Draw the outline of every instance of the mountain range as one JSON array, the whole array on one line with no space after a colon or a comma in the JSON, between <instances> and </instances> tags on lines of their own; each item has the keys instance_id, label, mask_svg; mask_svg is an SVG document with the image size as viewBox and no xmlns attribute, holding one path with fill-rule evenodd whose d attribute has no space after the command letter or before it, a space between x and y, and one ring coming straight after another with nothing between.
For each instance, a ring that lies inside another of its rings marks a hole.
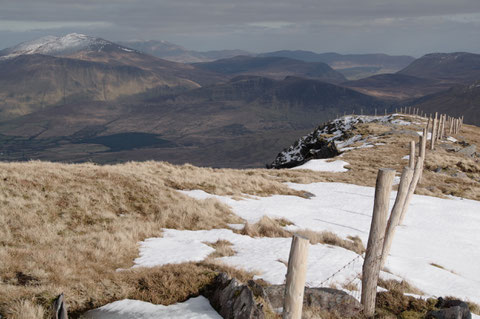
<instances>
[{"instance_id":1,"label":"mountain range","mask_svg":"<svg viewBox=\"0 0 480 319\"><path fill-rule=\"evenodd\" d=\"M102 163L151 159L218 167L259 167L270 161L277 152L319 124L344 113L374 113L375 109L392 109L402 105L417 105L426 111L435 110L454 115L466 114L466 123L480 124L478 105L479 55L468 53L430 54L413 61L407 56L318 54L306 51L282 51L257 55L234 51L218 51L205 54L222 58L214 61L185 64L166 60L152 55L157 50L170 51L172 56L185 51L168 43L151 42L145 47L140 47L141 42L131 46L80 34L72 34L62 37L47 37L0 51L0 160L20 160L37 159L74 162L91 161ZM379 74L358 80L348 80L340 71L350 68L395 68L395 73Z\"/></svg>"}]
</instances>

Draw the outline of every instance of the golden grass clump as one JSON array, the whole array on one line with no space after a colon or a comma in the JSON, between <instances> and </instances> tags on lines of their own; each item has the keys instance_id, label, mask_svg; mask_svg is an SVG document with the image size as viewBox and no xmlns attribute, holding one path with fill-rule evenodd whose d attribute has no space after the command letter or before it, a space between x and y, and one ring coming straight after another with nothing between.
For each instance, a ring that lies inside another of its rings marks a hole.
<instances>
[{"instance_id":1,"label":"golden grass clump","mask_svg":"<svg viewBox=\"0 0 480 319\"><path fill-rule=\"evenodd\" d=\"M256 224L246 224L244 228L239 232L243 235L247 235L253 237L291 237L295 233L309 239L311 244L326 244L341 247L355 252L358 254L362 254L365 250L361 239L357 236L354 237L350 236L346 239L343 239L333 233L328 231L318 232L307 229L298 230L293 232L288 231L284 229L285 225L291 224L290 222L283 219L274 219L264 216Z\"/></svg>"},{"instance_id":2,"label":"golden grass clump","mask_svg":"<svg viewBox=\"0 0 480 319\"><path fill-rule=\"evenodd\" d=\"M423 292L406 281L405 280L399 281L391 279L390 280L386 280L379 278L378 283L378 285L390 291L394 291L398 292L402 294L409 293L414 294L421 295L425 294Z\"/></svg>"},{"instance_id":3,"label":"golden grass clump","mask_svg":"<svg viewBox=\"0 0 480 319\"><path fill-rule=\"evenodd\" d=\"M282 225L286 221L272 219L264 215L257 223L253 224L246 223L244 228L240 232L242 235L246 235L252 237L292 237L291 233L285 230Z\"/></svg>"},{"instance_id":4,"label":"golden grass clump","mask_svg":"<svg viewBox=\"0 0 480 319\"><path fill-rule=\"evenodd\" d=\"M346 239L342 239L337 235L331 232L327 231L318 232L305 229L294 232L300 235L309 239L311 244L326 244L340 247L356 252L357 254L361 254L365 252L365 248L360 238L357 236L354 237L350 236Z\"/></svg>"},{"instance_id":5,"label":"golden grass clump","mask_svg":"<svg viewBox=\"0 0 480 319\"><path fill-rule=\"evenodd\" d=\"M27 300L20 300L14 302L10 309L10 310L7 314L8 318L13 319L29 319L42 318L45 316L44 309L40 306L31 301Z\"/></svg>"},{"instance_id":6,"label":"golden grass clump","mask_svg":"<svg viewBox=\"0 0 480 319\"><path fill-rule=\"evenodd\" d=\"M213 258L226 257L235 255L235 250L231 247L232 243L226 240L219 240L214 243L204 243L207 245L215 249L215 252L211 253L208 257Z\"/></svg>"}]
</instances>

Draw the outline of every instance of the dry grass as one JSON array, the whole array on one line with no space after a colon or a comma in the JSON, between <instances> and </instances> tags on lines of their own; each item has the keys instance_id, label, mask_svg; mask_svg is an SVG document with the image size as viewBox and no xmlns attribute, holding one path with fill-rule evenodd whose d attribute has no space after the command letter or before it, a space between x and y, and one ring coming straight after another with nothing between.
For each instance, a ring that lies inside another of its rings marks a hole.
<instances>
[{"instance_id":1,"label":"dry grass","mask_svg":"<svg viewBox=\"0 0 480 319\"><path fill-rule=\"evenodd\" d=\"M226 257L235 255L235 252L232 247L232 243L226 240L218 240L217 242L213 243L204 243L211 247L215 249L215 252L211 253L208 257L213 258Z\"/></svg>"},{"instance_id":2,"label":"dry grass","mask_svg":"<svg viewBox=\"0 0 480 319\"><path fill-rule=\"evenodd\" d=\"M361 240L358 236L353 237L349 235L348 239L343 239L333 233L328 231L318 232L313 231L309 230L300 230L295 232L309 239L311 244L326 244L341 247L355 252L358 254L365 252L365 248Z\"/></svg>"},{"instance_id":3,"label":"dry grass","mask_svg":"<svg viewBox=\"0 0 480 319\"><path fill-rule=\"evenodd\" d=\"M253 237L291 237L294 233L309 239L311 244L326 244L341 247L355 252L361 255L365 250L365 249L361 240L358 236L353 237L349 235L348 239L343 239L333 233L328 231L318 232L307 229L298 230L294 232L291 232L284 229L284 226L289 224L289 222L283 219L274 219L264 216L256 224L246 224L244 228L239 233Z\"/></svg>"},{"instance_id":4,"label":"dry grass","mask_svg":"<svg viewBox=\"0 0 480 319\"><path fill-rule=\"evenodd\" d=\"M291 233L285 230L282 225L282 221L280 221L264 216L257 223L253 224L246 223L244 228L239 232L243 235L246 235L252 237L292 237Z\"/></svg>"},{"instance_id":5,"label":"dry grass","mask_svg":"<svg viewBox=\"0 0 480 319\"><path fill-rule=\"evenodd\" d=\"M394 291L402 294L409 293L414 294L421 295L425 294L423 292L406 281L402 280L401 282L396 280L391 279L389 280L384 280L380 278L379 277L378 284L378 285L390 291Z\"/></svg>"},{"instance_id":6,"label":"dry grass","mask_svg":"<svg viewBox=\"0 0 480 319\"><path fill-rule=\"evenodd\" d=\"M176 191L165 185L165 172L159 172L165 166L161 163L131 163L113 166L98 166L90 164L74 165L65 165L49 163L33 162L29 163L0 163L0 201L1 205L0 224L0 275L0 314L8 313L18 300L34 300L46 309L54 296L64 291L70 307L73 311L112 300L111 296L124 296L124 287L115 280L117 268L129 268L138 253L137 242L149 237L160 236L162 228L197 229L226 228L228 223L239 223L241 219L232 214L228 207L215 200L197 201Z\"/></svg>"}]
</instances>

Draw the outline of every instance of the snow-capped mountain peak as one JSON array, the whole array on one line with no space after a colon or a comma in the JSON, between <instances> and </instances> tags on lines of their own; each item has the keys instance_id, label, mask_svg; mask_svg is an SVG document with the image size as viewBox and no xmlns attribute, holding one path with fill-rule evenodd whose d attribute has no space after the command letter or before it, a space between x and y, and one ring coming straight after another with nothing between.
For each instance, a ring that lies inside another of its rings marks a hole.
<instances>
[{"instance_id":1,"label":"snow-capped mountain peak","mask_svg":"<svg viewBox=\"0 0 480 319\"><path fill-rule=\"evenodd\" d=\"M106 46L113 45L122 49L123 48L113 43L103 39L76 33L72 33L61 37L49 36L44 37L31 41L24 42L6 50L0 51L0 55L3 55L4 58L13 57L21 55L34 54L57 55L65 55L77 52L78 51L86 49L96 51L102 51Z\"/></svg>"}]
</instances>

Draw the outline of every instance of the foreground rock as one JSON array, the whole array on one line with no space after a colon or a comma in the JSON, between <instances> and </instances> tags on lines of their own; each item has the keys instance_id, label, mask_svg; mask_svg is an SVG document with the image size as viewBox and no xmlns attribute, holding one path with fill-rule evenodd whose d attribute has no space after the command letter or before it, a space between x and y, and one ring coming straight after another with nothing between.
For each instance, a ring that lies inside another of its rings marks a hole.
<instances>
[{"instance_id":1,"label":"foreground rock","mask_svg":"<svg viewBox=\"0 0 480 319\"><path fill-rule=\"evenodd\" d=\"M313 307L321 309L330 312L336 312L343 318L350 318L356 316L362 311L363 307L356 299L344 292L336 289L328 288L310 288L306 287L304 294L304 306ZM283 307L285 285L273 285L265 288L266 293L268 296L272 308L277 309Z\"/></svg>"},{"instance_id":2,"label":"foreground rock","mask_svg":"<svg viewBox=\"0 0 480 319\"><path fill-rule=\"evenodd\" d=\"M224 318L229 319L238 318L242 319L247 318L257 318L261 319L265 318L265 310L279 309L283 307L285 285L275 285L263 287L250 280L248 285L242 285L235 278L231 279L225 273L221 273L215 279L213 283L204 294L209 300L214 309ZM329 288L306 288L304 296L304 306L337 313L343 318L353 317L359 314L363 308L361 304L354 298L342 291Z\"/></svg>"},{"instance_id":3,"label":"foreground rock","mask_svg":"<svg viewBox=\"0 0 480 319\"><path fill-rule=\"evenodd\" d=\"M213 283L204 294L209 300L213 308L225 319L255 319L253 318L263 319L264 317L263 305L256 302L255 297L252 291L248 286L240 284L235 278L229 278L227 274L221 272L215 279Z\"/></svg>"},{"instance_id":4,"label":"foreground rock","mask_svg":"<svg viewBox=\"0 0 480 319\"><path fill-rule=\"evenodd\" d=\"M472 317L468 306L465 302L458 300L445 300L440 296L436 305L437 308L441 308L440 310L432 311L428 312L426 316L427 319L471 319Z\"/></svg>"}]
</instances>

